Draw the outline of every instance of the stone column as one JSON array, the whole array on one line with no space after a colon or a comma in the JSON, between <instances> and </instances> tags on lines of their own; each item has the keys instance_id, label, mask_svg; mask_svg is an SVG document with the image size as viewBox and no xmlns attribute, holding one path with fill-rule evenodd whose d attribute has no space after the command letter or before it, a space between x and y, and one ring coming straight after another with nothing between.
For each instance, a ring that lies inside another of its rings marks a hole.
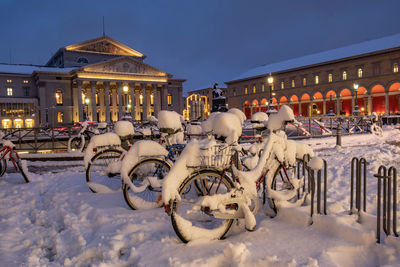
<instances>
[{"instance_id":1,"label":"stone column","mask_svg":"<svg viewBox=\"0 0 400 267\"><path fill-rule=\"evenodd\" d=\"M135 112L136 108L135 103L135 85L134 83L130 83L129 86L130 90L131 102L130 100L131 108L131 115L132 119L135 119Z\"/></svg>"},{"instance_id":2,"label":"stone column","mask_svg":"<svg viewBox=\"0 0 400 267\"><path fill-rule=\"evenodd\" d=\"M105 90L105 103L106 109L105 108L106 115L105 113L106 122L109 123L111 122L110 113L110 83L108 82L104 82Z\"/></svg>"},{"instance_id":3,"label":"stone column","mask_svg":"<svg viewBox=\"0 0 400 267\"><path fill-rule=\"evenodd\" d=\"M389 96L388 92L385 92L385 114L388 115L389 115Z\"/></svg>"},{"instance_id":4,"label":"stone column","mask_svg":"<svg viewBox=\"0 0 400 267\"><path fill-rule=\"evenodd\" d=\"M167 100L168 94L168 90L166 85L163 85L161 89L161 106L162 110L167 110L168 108L168 104Z\"/></svg>"},{"instance_id":5,"label":"stone column","mask_svg":"<svg viewBox=\"0 0 400 267\"><path fill-rule=\"evenodd\" d=\"M368 114L371 114L372 112L372 96L370 94L368 95L367 110Z\"/></svg>"},{"instance_id":6,"label":"stone column","mask_svg":"<svg viewBox=\"0 0 400 267\"><path fill-rule=\"evenodd\" d=\"M97 114L96 97L96 82L91 82L91 98L92 116L92 121L97 121Z\"/></svg>"},{"instance_id":7,"label":"stone column","mask_svg":"<svg viewBox=\"0 0 400 267\"><path fill-rule=\"evenodd\" d=\"M135 120L139 121L140 119L140 92L139 90L135 90L135 100L134 104L135 108L134 107L135 113L135 117L134 115Z\"/></svg>"},{"instance_id":8,"label":"stone column","mask_svg":"<svg viewBox=\"0 0 400 267\"><path fill-rule=\"evenodd\" d=\"M157 84L154 84L153 87L153 102L154 116L157 117L159 110L158 104L157 101L158 103L157 88Z\"/></svg>"},{"instance_id":9,"label":"stone column","mask_svg":"<svg viewBox=\"0 0 400 267\"><path fill-rule=\"evenodd\" d=\"M122 104L123 106L122 99L122 83L120 82L117 83L118 97L118 120L120 120L123 115Z\"/></svg>"},{"instance_id":10,"label":"stone column","mask_svg":"<svg viewBox=\"0 0 400 267\"><path fill-rule=\"evenodd\" d=\"M142 111L143 109L142 114L143 114L142 121L143 121L147 119L147 103L146 88L146 84L142 84L142 104L143 102L142 107Z\"/></svg>"},{"instance_id":11,"label":"stone column","mask_svg":"<svg viewBox=\"0 0 400 267\"><path fill-rule=\"evenodd\" d=\"M324 115L327 114L326 107L326 100L327 99L323 98L323 113Z\"/></svg>"},{"instance_id":12,"label":"stone column","mask_svg":"<svg viewBox=\"0 0 400 267\"><path fill-rule=\"evenodd\" d=\"M299 116L302 116L302 111L301 102L299 99L298 103L299 107Z\"/></svg>"},{"instance_id":13,"label":"stone column","mask_svg":"<svg viewBox=\"0 0 400 267\"><path fill-rule=\"evenodd\" d=\"M82 81L77 80L78 92L78 112L79 120L81 123L84 119L83 117L84 111L84 107L82 101Z\"/></svg>"},{"instance_id":14,"label":"stone column","mask_svg":"<svg viewBox=\"0 0 400 267\"><path fill-rule=\"evenodd\" d=\"M313 116L313 101L310 99L309 107L308 114L309 117Z\"/></svg>"},{"instance_id":15,"label":"stone column","mask_svg":"<svg viewBox=\"0 0 400 267\"><path fill-rule=\"evenodd\" d=\"M351 113L353 113L355 106L355 96L353 93L352 98L352 102L351 100L352 105L350 106L352 106Z\"/></svg>"}]
</instances>

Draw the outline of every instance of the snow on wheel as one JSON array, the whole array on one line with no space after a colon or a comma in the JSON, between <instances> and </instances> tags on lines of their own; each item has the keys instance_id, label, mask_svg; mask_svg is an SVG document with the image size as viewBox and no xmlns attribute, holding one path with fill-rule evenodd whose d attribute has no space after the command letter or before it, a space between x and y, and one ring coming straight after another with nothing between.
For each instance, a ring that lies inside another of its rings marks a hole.
<instances>
[{"instance_id":1,"label":"snow on wheel","mask_svg":"<svg viewBox=\"0 0 400 267\"><path fill-rule=\"evenodd\" d=\"M85 138L82 134L79 138L79 136L71 137L68 141L68 152L82 152L85 144Z\"/></svg>"},{"instance_id":2,"label":"snow on wheel","mask_svg":"<svg viewBox=\"0 0 400 267\"><path fill-rule=\"evenodd\" d=\"M121 175L120 177L121 162L120 158L122 153L122 151L115 149L107 149L97 153L97 154L93 156L91 160L88 164L86 171L86 180L88 185L90 189L93 193L108 193L118 191L121 187Z\"/></svg>"},{"instance_id":3,"label":"snow on wheel","mask_svg":"<svg viewBox=\"0 0 400 267\"><path fill-rule=\"evenodd\" d=\"M148 158L135 165L129 172L129 178L135 188L133 188L124 182L123 188L123 195L128 206L134 210L139 209L145 209L161 207L162 205L161 188L164 177L167 175L171 167L167 162L158 158Z\"/></svg>"},{"instance_id":4,"label":"snow on wheel","mask_svg":"<svg viewBox=\"0 0 400 267\"><path fill-rule=\"evenodd\" d=\"M373 134L378 136L381 137L383 136L383 131L381 127L375 124L374 124L372 125L371 126L371 133L373 133Z\"/></svg>"},{"instance_id":5,"label":"snow on wheel","mask_svg":"<svg viewBox=\"0 0 400 267\"><path fill-rule=\"evenodd\" d=\"M213 216L211 211L206 207L199 209L197 203L203 196L207 196L227 193L233 186L229 178L225 176L221 176L219 172L212 170L205 170L198 172L186 179L179 188L179 192L181 199L180 201L175 200L172 204L171 210L172 210L171 218L173 227L176 233L181 240L186 243L192 240L201 239L206 239L213 240L223 238L232 225L233 219L220 219ZM225 208L237 210L235 206Z\"/></svg>"}]
</instances>

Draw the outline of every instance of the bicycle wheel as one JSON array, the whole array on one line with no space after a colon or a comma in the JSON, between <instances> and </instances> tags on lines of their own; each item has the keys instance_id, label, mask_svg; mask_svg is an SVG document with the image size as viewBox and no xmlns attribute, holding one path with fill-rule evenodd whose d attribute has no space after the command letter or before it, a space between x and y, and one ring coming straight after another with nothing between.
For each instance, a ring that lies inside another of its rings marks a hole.
<instances>
[{"instance_id":1,"label":"bicycle wheel","mask_svg":"<svg viewBox=\"0 0 400 267\"><path fill-rule=\"evenodd\" d=\"M106 149L95 154L90 161L86 170L86 181L90 189L94 193L106 193L115 191L121 188L121 179L120 174L121 164L120 157L123 152L119 150L115 149Z\"/></svg>"},{"instance_id":2,"label":"bicycle wheel","mask_svg":"<svg viewBox=\"0 0 400 267\"><path fill-rule=\"evenodd\" d=\"M215 218L207 208L203 209L197 209L196 204L201 197L208 195L223 194L228 192L233 186L233 184L230 178L226 176L222 176L219 172L212 170L203 170L192 175L185 179L183 183L180 185L179 192L181 199L179 202L175 200L172 204L171 209L171 217L173 228L180 239L185 243L193 240L206 238L211 240L223 238L232 225L233 219L223 219Z\"/></svg>"},{"instance_id":3,"label":"bicycle wheel","mask_svg":"<svg viewBox=\"0 0 400 267\"><path fill-rule=\"evenodd\" d=\"M27 171L28 173L28 169L26 165L26 161L25 160L23 164L22 161L18 159L14 159L18 168L22 175L26 183L29 183L30 182L28 178Z\"/></svg>"},{"instance_id":4,"label":"bicycle wheel","mask_svg":"<svg viewBox=\"0 0 400 267\"><path fill-rule=\"evenodd\" d=\"M0 160L0 177L3 176L6 170L7 166L7 160L3 158L4 159Z\"/></svg>"},{"instance_id":5,"label":"bicycle wheel","mask_svg":"<svg viewBox=\"0 0 400 267\"><path fill-rule=\"evenodd\" d=\"M270 183L267 179L268 191L268 202L270 206L276 213L277 211L277 202L281 202L285 206L285 202L290 203L295 203L298 199L298 193L297 191L298 187L293 183L298 182L295 180L296 174L296 166L290 166L286 167L280 163L275 160L275 163L271 165L270 172L274 174Z\"/></svg>"},{"instance_id":6,"label":"bicycle wheel","mask_svg":"<svg viewBox=\"0 0 400 267\"><path fill-rule=\"evenodd\" d=\"M128 206L134 210L139 209L146 209L160 207L162 206L162 193L161 185L164 178L168 173L170 169L170 165L166 161L156 158L149 158L151 159L146 159L140 162L133 167L128 174L131 181L136 188L132 189L128 184L123 183L123 195Z\"/></svg>"},{"instance_id":7,"label":"bicycle wheel","mask_svg":"<svg viewBox=\"0 0 400 267\"><path fill-rule=\"evenodd\" d=\"M77 136L73 137L68 140L68 152L74 152L72 151L82 152L83 149L85 144L85 139L83 135L81 137Z\"/></svg>"}]
</instances>

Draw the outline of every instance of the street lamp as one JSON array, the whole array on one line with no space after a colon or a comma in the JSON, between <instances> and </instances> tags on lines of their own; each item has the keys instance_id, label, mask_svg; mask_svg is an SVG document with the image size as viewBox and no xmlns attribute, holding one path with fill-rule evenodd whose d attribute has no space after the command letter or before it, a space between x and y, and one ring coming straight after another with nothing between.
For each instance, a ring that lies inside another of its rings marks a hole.
<instances>
[{"instance_id":1,"label":"street lamp","mask_svg":"<svg viewBox=\"0 0 400 267\"><path fill-rule=\"evenodd\" d=\"M125 113L128 113L128 97L127 92L128 94L129 89L127 85L124 85L123 88L124 95L125 105Z\"/></svg>"},{"instance_id":2,"label":"street lamp","mask_svg":"<svg viewBox=\"0 0 400 267\"><path fill-rule=\"evenodd\" d=\"M269 104L267 112L268 116L271 113L276 112L273 106L272 93L273 87L272 89L273 85L273 82L274 80L270 73L269 77L267 79L269 86Z\"/></svg>"},{"instance_id":3,"label":"street lamp","mask_svg":"<svg viewBox=\"0 0 400 267\"><path fill-rule=\"evenodd\" d=\"M85 98L86 110L86 120L89 120L88 111L89 111L89 107L90 99L89 98Z\"/></svg>"},{"instance_id":4,"label":"street lamp","mask_svg":"<svg viewBox=\"0 0 400 267\"><path fill-rule=\"evenodd\" d=\"M358 116L360 115L360 111L358 106L357 91L359 86L358 84L354 84L353 86L355 93L356 98L355 99L355 104L353 112L353 115Z\"/></svg>"}]
</instances>

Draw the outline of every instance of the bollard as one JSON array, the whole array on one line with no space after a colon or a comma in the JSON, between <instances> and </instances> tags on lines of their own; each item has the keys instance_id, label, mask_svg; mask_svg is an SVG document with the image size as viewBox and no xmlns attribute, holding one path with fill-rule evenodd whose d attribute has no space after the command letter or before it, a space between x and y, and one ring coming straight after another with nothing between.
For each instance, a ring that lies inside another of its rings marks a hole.
<instances>
[{"instance_id":1,"label":"bollard","mask_svg":"<svg viewBox=\"0 0 400 267\"><path fill-rule=\"evenodd\" d=\"M342 133L341 130L342 126L342 122L339 118L338 121L339 122L337 126L337 133L336 138L337 136L336 141L336 146L340 146L342 145L341 138Z\"/></svg>"},{"instance_id":2,"label":"bollard","mask_svg":"<svg viewBox=\"0 0 400 267\"><path fill-rule=\"evenodd\" d=\"M374 175L378 179L377 202L377 226L376 235L377 243L380 243L381 221L381 210L382 212L382 226L383 230L387 236L390 235L391 229L391 217L393 221L393 234L398 238L397 229L397 171L395 167L390 167L388 171L385 166L381 165L378 169L378 173ZM393 201L391 200L392 194L392 187L391 183L393 177ZM382 179L383 181L383 191L382 188ZM393 210L393 214L391 214L391 209ZM383 198L383 201L380 200ZM392 202L393 206L391 207Z\"/></svg>"},{"instance_id":3,"label":"bollard","mask_svg":"<svg viewBox=\"0 0 400 267\"><path fill-rule=\"evenodd\" d=\"M317 170L317 181L315 181L315 170L311 169L311 167L307 166L308 171L309 185L310 190L311 198L310 217L312 217L314 213L314 208L315 192L316 190L317 206L317 213L327 215L327 210L326 212L327 206L327 165L326 160L323 160L324 177L323 200L323 213L321 213L321 193L322 185L321 187L322 179L322 171L321 169Z\"/></svg>"},{"instance_id":4,"label":"bollard","mask_svg":"<svg viewBox=\"0 0 400 267\"><path fill-rule=\"evenodd\" d=\"M351 162L351 173L350 204L350 216L353 212L354 194L354 190L355 192L355 205L358 212L358 214L360 214L361 206L361 190L363 195L363 211L366 212L366 171L367 161L363 158L358 159L357 157L353 157L352 161ZM363 190L362 190L361 189L361 185L363 185ZM355 191L354 188L354 181L355 183ZM363 171L363 176L362 173L362 169Z\"/></svg>"}]
</instances>

